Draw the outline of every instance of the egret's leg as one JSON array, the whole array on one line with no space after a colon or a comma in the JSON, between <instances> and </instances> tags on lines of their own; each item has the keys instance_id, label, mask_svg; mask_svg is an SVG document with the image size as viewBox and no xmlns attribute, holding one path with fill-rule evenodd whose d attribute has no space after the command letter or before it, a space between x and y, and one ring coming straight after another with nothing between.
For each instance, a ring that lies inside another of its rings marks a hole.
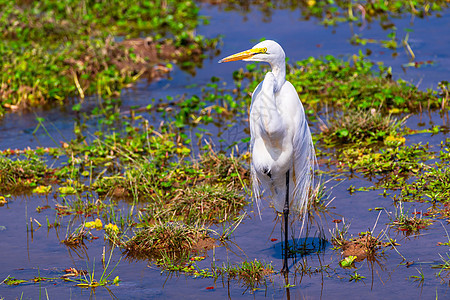
<instances>
[{"instance_id":1,"label":"egret's leg","mask_svg":"<svg viewBox=\"0 0 450 300\"><path fill-rule=\"evenodd\" d=\"M289 169L286 173L286 195L284 209L283 208L285 234L284 241L284 254L283 267L281 271L283 273L287 273L289 272L288 261L288 228L289 208Z\"/></svg>"}]
</instances>

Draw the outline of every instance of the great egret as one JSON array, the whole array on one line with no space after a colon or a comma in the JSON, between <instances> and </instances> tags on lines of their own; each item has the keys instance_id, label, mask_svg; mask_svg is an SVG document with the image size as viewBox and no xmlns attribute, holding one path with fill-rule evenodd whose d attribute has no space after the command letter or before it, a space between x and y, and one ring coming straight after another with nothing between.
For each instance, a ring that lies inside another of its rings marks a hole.
<instances>
[{"instance_id":1,"label":"great egret","mask_svg":"<svg viewBox=\"0 0 450 300\"><path fill-rule=\"evenodd\" d=\"M305 223L305 218L311 193L314 189L314 170L316 163L315 151L303 106L293 85L285 77L286 73L285 52L279 44L271 40L267 40L257 44L251 49L224 58L218 63L241 60L246 61L266 62L270 64L272 70L266 74L264 79L253 92L250 114L251 150L252 157L251 164L251 173L254 196L259 210L259 202L263 193L270 197L277 212L282 212L284 217L285 238L284 256L282 272L287 273L289 270L287 261L288 251L288 222L290 210L303 218L302 229Z\"/></svg>"}]
</instances>

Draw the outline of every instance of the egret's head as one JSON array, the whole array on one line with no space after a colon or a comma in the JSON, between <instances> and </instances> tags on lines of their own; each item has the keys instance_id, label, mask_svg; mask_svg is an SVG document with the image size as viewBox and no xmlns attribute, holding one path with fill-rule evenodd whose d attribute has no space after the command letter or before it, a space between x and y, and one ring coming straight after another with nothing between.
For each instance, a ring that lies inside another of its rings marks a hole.
<instances>
[{"instance_id":1,"label":"egret's head","mask_svg":"<svg viewBox=\"0 0 450 300\"><path fill-rule=\"evenodd\" d=\"M285 55L284 51L280 45L274 41L270 40L266 40L257 44L251 49L226 57L220 60L219 63L226 62L235 61L239 60L248 61L267 62L271 64L278 63L285 63Z\"/></svg>"}]
</instances>

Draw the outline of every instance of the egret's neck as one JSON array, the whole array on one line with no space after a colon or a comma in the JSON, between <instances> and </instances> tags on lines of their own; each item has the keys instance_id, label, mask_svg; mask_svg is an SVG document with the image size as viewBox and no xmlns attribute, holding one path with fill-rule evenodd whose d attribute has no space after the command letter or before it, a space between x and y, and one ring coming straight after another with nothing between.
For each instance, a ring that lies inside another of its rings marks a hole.
<instances>
[{"instance_id":1,"label":"egret's neck","mask_svg":"<svg viewBox=\"0 0 450 300\"><path fill-rule=\"evenodd\" d=\"M276 85L273 92L277 93L281 88L284 84L286 80L285 75L286 77L286 65L284 59L281 62L281 60L274 63L271 63L272 73L274 74L276 81Z\"/></svg>"}]
</instances>

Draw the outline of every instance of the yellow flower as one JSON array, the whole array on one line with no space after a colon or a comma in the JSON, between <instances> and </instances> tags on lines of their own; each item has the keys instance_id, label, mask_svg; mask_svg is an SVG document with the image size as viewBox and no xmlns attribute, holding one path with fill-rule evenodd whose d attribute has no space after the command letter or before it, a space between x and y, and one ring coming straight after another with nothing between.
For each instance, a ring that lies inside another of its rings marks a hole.
<instances>
[{"instance_id":1,"label":"yellow flower","mask_svg":"<svg viewBox=\"0 0 450 300\"><path fill-rule=\"evenodd\" d=\"M101 220L97 218L95 221L95 228L98 230L102 229L103 225Z\"/></svg>"},{"instance_id":2,"label":"yellow flower","mask_svg":"<svg viewBox=\"0 0 450 300\"><path fill-rule=\"evenodd\" d=\"M389 135L385 140L384 143L388 146L394 147L399 146L405 143L406 139L404 137L400 136L398 137Z\"/></svg>"},{"instance_id":3,"label":"yellow flower","mask_svg":"<svg viewBox=\"0 0 450 300\"><path fill-rule=\"evenodd\" d=\"M86 222L85 225L86 228L94 228L98 230L101 230L103 226L102 222L101 220L97 218L95 221L90 222Z\"/></svg>"},{"instance_id":4,"label":"yellow flower","mask_svg":"<svg viewBox=\"0 0 450 300\"><path fill-rule=\"evenodd\" d=\"M118 227L117 226L117 225L110 223L106 225L104 229L107 231L111 231L115 233L118 233L119 231Z\"/></svg>"},{"instance_id":5,"label":"yellow flower","mask_svg":"<svg viewBox=\"0 0 450 300\"><path fill-rule=\"evenodd\" d=\"M47 186L43 186L41 185L37 187L31 192L41 194L46 194L50 193L50 192L52 188L52 186L51 185Z\"/></svg>"}]
</instances>

